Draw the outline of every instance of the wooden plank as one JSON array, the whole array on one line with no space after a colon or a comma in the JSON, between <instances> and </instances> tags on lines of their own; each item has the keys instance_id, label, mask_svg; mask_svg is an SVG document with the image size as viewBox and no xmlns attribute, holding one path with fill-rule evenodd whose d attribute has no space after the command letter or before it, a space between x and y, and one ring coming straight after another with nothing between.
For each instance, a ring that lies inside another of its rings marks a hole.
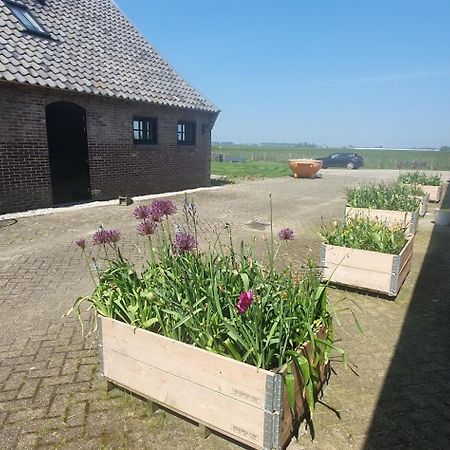
<instances>
[{"instance_id":1,"label":"wooden plank","mask_svg":"<svg viewBox=\"0 0 450 450\"><path fill-rule=\"evenodd\" d=\"M407 212L391 210L385 210L366 208L355 208L347 206L345 210L345 215L348 217L353 217L360 216L367 217L380 222L385 223L389 226L400 225L408 227L408 231L413 235L416 231L418 214L418 210L414 212Z\"/></svg>"},{"instance_id":2,"label":"wooden plank","mask_svg":"<svg viewBox=\"0 0 450 450\"><path fill-rule=\"evenodd\" d=\"M285 388L282 403L282 409L280 429L280 441L282 448L288 443L292 436L295 426L300 424L298 423L305 418L305 414L306 402L303 379L297 366L294 366L293 374L295 379L295 386L296 386L294 394L295 400L295 418L290 407L287 393ZM326 381L328 374L328 366L321 364L319 368L319 392L322 388L322 384ZM303 355L307 357L312 365L314 355L312 354L310 341L302 346L299 350ZM327 331L323 328L317 331L317 336L322 339L326 339ZM285 373L286 368L284 368L281 373Z\"/></svg>"},{"instance_id":3,"label":"wooden plank","mask_svg":"<svg viewBox=\"0 0 450 450\"><path fill-rule=\"evenodd\" d=\"M299 423L295 423L305 419L305 409L306 405L304 385L303 380L298 367L294 365L293 370L293 376L294 374L296 388L294 393L295 401L295 418L290 407L288 397L286 391L283 396L282 403L282 414L280 428L280 443L284 449L284 446L291 437L295 427Z\"/></svg>"},{"instance_id":4,"label":"wooden plank","mask_svg":"<svg viewBox=\"0 0 450 450\"><path fill-rule=\"evenodd\" d=\"M263 410L220 393L191 382L153 366L137 360L105 346L104 351L105 377L142 396L149 398L166 407L203 424L210 428L232 437L255 448L263 448L265 414Z\"/></svg>"},{"instance_id":5,"label":"wooden plank","mask_svg":"<svg viewBox=\"0 0 450 450\"><path fill-rule=\"evenodd\" d=\"M298 384L295 391L295 407L296 421L293 415L286 396L283 397L283 408L282 421L280 425L280 440L281 448L285 448L290 441L294 433L295 429L305 418L305 408L306 402L303 383L301 379L298 379L298 369L294 369L294 375ZM318 395L321 392L326 381L329 375L329 364L320 366L320 378L319 391L314 394Z\"/></svg>"},{"instance_id":6,"label":"wooden plank","mask_svg":"<svg viewBox=\"0 0 450 450\"><path fill-rule=\"evenodd\" d=\"M398 276L397 280L397 284L396 295L399 292L405 280L411 269L412 261L412 255L410 255L408 259L405 263L401 270L400 274Z\"/></svg>"},{"instance_id":7,"label":"wooden plank","mask_svg":"<svg viewBox=\"0 0 450 450\"><path fill-rule=\"evenodd\" d=\"M108 318L101 318L102 324L104 349L111 349L128 356L138 361L144 362L185 380L218 392L240 401L263 409L265 405L266 380L268 376L273 377L273 373L193 346L141 329L134 328L127 324Z\"/></svg>"},{"instance_id":8,"label":"wooden plank","mask_svg":"<svg viewBox=\"0 0 450 450\"><path fill-rule=\"evenodd\" d=\"M442 192L442 185L436 186L422 185L418 185L416 186L420 188L429 196L428 200L431 202L439 202ZM410 186L414 186L412 185L407 185Z\"/></svg>"},{"instance_id":9,"label":"wooden plank","mask_svg":"<svg viewBox=\"0 0 450 450\"><path fill-rule=\"evenodd\" d=\"M414 237L410 237L407 242L406 244L400 253L400 262L399 266L400 270L401 271L408 261L413 253Z\"/></svg>"},{"instance_id":10,"label":"wooden plank","mask_svg":"<svg viewBox=\"0 0 450 450\"><path fill-rule=\"evenodd\" d=\"M389 293L391 280L391 273L377 272L359 268L332 264L325 262L325 267L323 270L323 275L325 279L335 283L351 287L365 289L378 292Z\"/></svg>"},{"instance_id":11,"label":"wooden plank","mask_svg":"<svg viewBox=\"0 0 450 450\"><path fill-rule=\"evenodd\" d=\"M386 254L378 252L357 249L353 249L344 247L325 244L326 261L327 265L337 265L353 267L370 271L387 273L391 273L391 269L394 255Z\"/></svg>"},{"instance_id":12,"label":"wooden plank","mask_svg":"<svg viewBox=\"0 0 450 450\"><path fill-rule=\"evenodd\" d=\"M442 186L427 186L423 185L422 188L429 196L429 201L432 202L438 203L440 200L441 195L442 191Z\"/></svg>"}]
</instances>

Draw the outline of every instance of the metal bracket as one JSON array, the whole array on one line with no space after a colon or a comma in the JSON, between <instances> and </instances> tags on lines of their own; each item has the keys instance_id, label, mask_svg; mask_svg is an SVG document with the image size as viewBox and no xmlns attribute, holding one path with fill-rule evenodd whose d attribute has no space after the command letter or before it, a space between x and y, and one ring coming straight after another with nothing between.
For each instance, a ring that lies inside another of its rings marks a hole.
<instances>
[{"instance_id":1,"label":"metal bracket","mask_svg":"<svg viewBox=\"0 0 450 450\"><path fill-rule=\"evenodd\" d=\"M319 255L319 264L318 268L321 275L323 278L325 266L326 252L326 248L324 244L322 244L320 248Z\"/></svg>"},{"instance_id":2,"label":"metal bracket","mask_svg":"<svg viewBox=\"0 0 450 450\"><path fill-rule=\"evenodd\" d=\"M104 377L104 365L103 344L102 322L102 321L101 317L98 317L97 320L98 342L99 363L99 367L100 371L99 376L102 380Z\"/></svg>"},{"instance_id":3,"label":"metal bracket","mask_svg":"<svg viewBox=\"0 0 450 450\"><path fill-rule=\"evenodd\" d=\"M279 374L275 374L274 376L267 376L266 381L265 413L264 427L263 450L277 450L281 449L280 436L280 431L282 416L283 376Z\"/></svg>"},{"instance_id":4,"label":"metal bracket","mask_svg":"<svg viewBox=\"0 0 450 450\"><path fill-rule=\"evenodd\" d=\"M389 295L394 296L397 294L398 284L398 280L400 272L400 256L396 255L398 256L394 256L393 260L393 264L392 268L390 286L389 291Z\"/></svg>"},{"instance_id":5,"label":"metal bracket","mask_svg":"<svg viewBox=\"0 0 450 450\"><path fill-rule=\"evenodd\" d=\"M415 234L417 230L418 224L419 213L420 212L416 211L412 213L411 219L410 230L411 234Z\"/></svg>"}]
</instances>

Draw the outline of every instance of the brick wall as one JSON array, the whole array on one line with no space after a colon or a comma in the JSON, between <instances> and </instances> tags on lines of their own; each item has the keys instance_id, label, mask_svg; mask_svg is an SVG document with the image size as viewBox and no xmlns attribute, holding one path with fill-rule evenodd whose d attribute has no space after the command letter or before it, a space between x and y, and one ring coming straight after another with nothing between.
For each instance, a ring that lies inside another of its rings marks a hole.
<instances>
[{"instance_id":1,"label":"brick wall","mask_svg":"<svg viewBox=\"0 0 450 450\"><path fill-rule=\"evenodd\" d=\"M93 199L110 199L122 195L143 195L209 185L210 171L210 129L216 120L216 114L120 100L43 88L30 87L0 82L0 213L52 206L51 178L47 144L45 113L45 105L57 101L73 102L86 110L91 188ZM132 115L158 117L158 145L137 145L133 144L132 125ZM196 146L177 145L177 120L197 121ZM208 130L203 130L202 125L209 125Z\"/></svg>"}]
</instances>

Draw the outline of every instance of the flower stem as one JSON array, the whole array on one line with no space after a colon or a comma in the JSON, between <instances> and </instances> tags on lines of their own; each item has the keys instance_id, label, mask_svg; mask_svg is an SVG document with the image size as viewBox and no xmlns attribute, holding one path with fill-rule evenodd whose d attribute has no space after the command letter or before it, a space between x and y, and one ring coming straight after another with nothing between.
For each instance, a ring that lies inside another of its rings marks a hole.
<instances>
[{"instance_id":1,"label":"flower stem","mask_svg":"<svg viewBox=\"0 0 450 450\"><path fill-rule=\"evenodd\" d=\"M170 224L168 216L165 216L167 229L169 241L169 243L173 241L172 240L170 228Z\"/></svg>"},{"instance_id":2,"label":"flower stem","mask_svg":"<svg viewBox=\"0 0 450 450\"><path fill-rule=\"evenodd\" d=\"M89 259L87 254L84 249L83 252L82 252L85 258L87 267L88 267L89 272L95 287L97 284L97 283L94 276L93 272L90 265Z\"/></svg>"},{"instance_id":3,"label":"flower stem","mask_svg":"<svg viewBox=\"0 0 450 450\"><path fill-rule=\"evenodd\" d=\"M272 195L273 194L269 193L270 217L270 228L271 238L270 265L270 271L272 272L274 268L274 243L273 222L273 212L272 199Z\"/></svg>"},{"instance_id":4,"label":"flower stem","mask_svg":"<svg viewBox=\"0 0 450 450\"><path fill-rule=\"evenodd\" d=\"M153 248L151 235L148 235L148 239L149 255L152 263L154 264L156 263L155 256Z\"/></svg>"}]
</instances>

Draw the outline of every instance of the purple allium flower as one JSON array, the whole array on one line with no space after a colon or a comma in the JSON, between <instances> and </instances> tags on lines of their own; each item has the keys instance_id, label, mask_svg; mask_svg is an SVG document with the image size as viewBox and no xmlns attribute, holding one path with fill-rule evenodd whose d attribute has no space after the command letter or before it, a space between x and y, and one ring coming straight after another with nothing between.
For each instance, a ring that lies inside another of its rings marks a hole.
<instances>
[{"instance_id":1,"label":"purple allium flower","mask_svg":"<svg viewBox=\"0 0 450 450\"><path fill-rule=\"evenodd\" d=\"M146 219L138 225L137 229L137 233L141 236L152 235L156 232L158 224L154 221Z\"/></svg>"},{"instance_id":2,"label":"purple allium flower","mask_svg":"<svg viewBox=\"0 0 450 450\"><path fill-rule=\"evenodd\" d=\"M283 228L285 229L280 230L278 234L279 239L288 241L289 240L293 240L294 238L294 233L292 229L288 228Z\"/></svg>"},{"instance_id":3,"label":"purple allium flower","mask_svg":"<svg viewBox=\"0 0 450 450\"><path fill-rule=\"evenodd\" d=\"M86 240L83 238L79 238L75 240L75 244L78 246L83 250L85 250L86 244Z\"/></svg>"},{"instance_id":4,"label":"purple allium flower","mask_svg":"<svg viewBox=\"0 0 450 450\"><path fill-rule=\"evenodd\" d=\"M163 220L164 216L163 212L161 210L157 205L155 206L152 204L153 205L149 206L149 219L150 219L155 222L160 222Z\"/></svg>"},{"instance_id":5,"label":"purple allium flower","mask_svg":"<svg viewBox=\"0 0 450 450\"><path fill-rule=\"evenodd\" d=\"M252 290L248 291L243 291L240 293L240 297L238 302L236 306L239 314L245 313L248 309L252 303L254 299L254 294Z\"/></svg>"},{"instance_id":6,"label":"purple allium flower","mask_svg":"<svg viewBox=\"0 0 450 450\"><path fill-rule=\"evenodd\" d=\"M175 254L181 254L192 250L197 248L197 242L193 236L187 233L182 232L176 234L175 238L172 244Z\"/></svg>"},{"instance_id":7,"label":"purple allium flower","mask_svg":"<svg viewBox=\"0 0 450 450\"><path fill-rule=\"evenodd\" d=\"M168 200L156 200L151 204L150 208L155 217L169 216L175 214L177 210L176 206L172 201Z\"/></svg>"},{"instance_id":8,"label":"purple allium flower","mask_svg":"<svg viewBox=\"0 0 450 450\"><path fill-rule=\"evenodd\" d=\"M119 241L121 236L121 232L118 230L113 229L109 230L105 229L99 229L93 236L93 244L96 245L104 245L113 243L117 243Z\"/></svg>"},{"instance_id":9,"label":"purple allium flower","mask_svg":"<svg viewBox=\"0 0 450 450\"><path fill-rule=\"evenodd\" d=\"M145 220L151 217L151 213L150 208L148 205L143 205L145 206L139 206L134 209L133 213L136 219L141 220Z\"/></svg>"}]
</instances>

